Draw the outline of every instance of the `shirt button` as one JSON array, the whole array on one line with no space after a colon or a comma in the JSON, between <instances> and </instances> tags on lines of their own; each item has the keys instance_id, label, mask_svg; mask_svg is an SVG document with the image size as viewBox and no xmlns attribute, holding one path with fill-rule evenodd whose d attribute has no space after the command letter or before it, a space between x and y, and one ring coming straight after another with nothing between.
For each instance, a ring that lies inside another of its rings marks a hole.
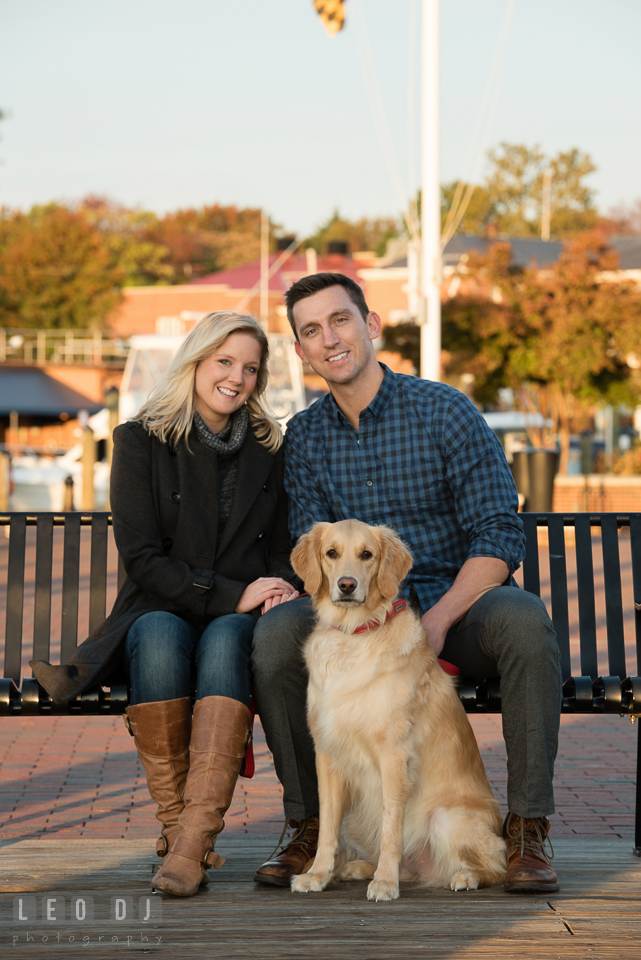
<instances>
[{"instance_id":1,"label":"shirt button","mask_svg":"<svg viewBox=\"0 0 641 960\"><path fill-rule=\"evenodd\" d=\"M173 544L173 539L169 537L167 537L163 539L162 544L164 550L168 551L172 548Z\"/></svg>"},{"instance_id":2,"label":"shirt button","mask_svg":"<svg viewBox=\"0 0 641 960\"><path fill-rule=\"evenodd\" d=\"M367 486L371 487L373 484L374 483L370 480L367 480L366 483Z\"/></svg>"},{"instance_id":3,"label":"shirt button","mask_svg":"<svg viewBox=\"0 0 641 960\"><path fill-rule=\"evenodd\" d=\"M180 493L178 492L172 492L170 496L171 503L178 504L180 503Z\"/></svg>"},{"instance_id":4,"label":"shirt button","mask_svg":"<svg viewBox=\"0 0 641 960\"><path fill-rule=\"evenodd\" d=\"M260 532L262 533L259 533L258 538L259 540L263 538L264 536L264 532Z\"/></svg>"}]
</instances>

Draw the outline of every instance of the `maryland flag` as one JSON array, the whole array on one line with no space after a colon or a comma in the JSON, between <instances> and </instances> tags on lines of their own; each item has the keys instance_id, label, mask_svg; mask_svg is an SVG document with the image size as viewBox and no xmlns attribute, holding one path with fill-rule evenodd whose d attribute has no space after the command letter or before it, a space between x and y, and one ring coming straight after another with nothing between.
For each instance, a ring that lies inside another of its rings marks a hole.
<instances>
[{"instance_id":1,"label":"maryland flag","mask_svg":"<svg viewBox=\"0 0 641 960\"><path fill-rule=\"evenodd\" d=\"M336 34L343 28L345 21L345 13L344 6L345 0L313 0L314 6L330 36Z\"/></svg>"}]
</instances>

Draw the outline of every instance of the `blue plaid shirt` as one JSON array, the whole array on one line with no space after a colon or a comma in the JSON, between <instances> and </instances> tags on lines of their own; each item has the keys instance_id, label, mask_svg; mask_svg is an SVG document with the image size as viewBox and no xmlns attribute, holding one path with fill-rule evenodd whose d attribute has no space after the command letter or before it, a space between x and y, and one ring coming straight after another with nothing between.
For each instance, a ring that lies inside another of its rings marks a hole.
<instances>
[{"instance_id":1,"label":"blue plaid shirt","mask_svg":"<svg viewBox=\"0 0 641 960\"><path fill-rule=\"evenodd\" d=\"M464 394L447 385L395 374L383 365L384 379L374 399L360 414L359 431L354 430L330 393L296 416L288 423L285 439L285 485L290 498L290 531L295 540L316 522L355 518L371 524L387 524L396 530L413 554L414 564L400 592L407 599L413 586L423 612L428 609L450 588L464 561L471 557L492 557L504 560L513 574L524 556L525 543L515 486L499 440Z\"/></svg>"}]
</instances>

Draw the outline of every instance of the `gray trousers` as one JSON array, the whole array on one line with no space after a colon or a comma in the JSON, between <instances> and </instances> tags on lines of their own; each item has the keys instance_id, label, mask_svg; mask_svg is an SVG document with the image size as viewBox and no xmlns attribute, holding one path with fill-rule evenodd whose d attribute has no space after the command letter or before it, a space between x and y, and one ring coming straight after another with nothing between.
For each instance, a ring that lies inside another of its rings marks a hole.
<instances>
[{"instance_id":1,"label":"gray trousers","mask_svg":"<svg viewBox=\"0 0 641 960\"><path fill-rule=\"evenodd\" d=\"M514 587L498 587L487 592L449 632L441 657L458 666L463 674L479 678L500 677L503 731L508 757L508 805L511 812L523 817L542 817L554 813L553 770L557 749L562 694L559 652L553 627L542 600ZM285 816L297 821L319 812L313 741L306 722L307 671L302 656L302 645L312 629L313 619L310 598L300 598L275 607L259 620L254 633L252 660L254 691L258 710L279 779L283 787Z\"/></svg>"}]
</instances>

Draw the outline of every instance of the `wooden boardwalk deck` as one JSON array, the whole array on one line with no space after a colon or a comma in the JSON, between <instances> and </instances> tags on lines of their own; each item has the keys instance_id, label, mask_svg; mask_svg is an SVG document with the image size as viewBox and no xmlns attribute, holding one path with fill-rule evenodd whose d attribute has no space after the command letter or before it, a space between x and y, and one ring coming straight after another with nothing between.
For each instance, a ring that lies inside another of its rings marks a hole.
<instances>
[{"instance_id":1,"label":"wooden boardwalk deck","mask_svg":"<svg viewBox=\"0 0 641 960\"><path fill-rule=\"evenodd\" d=\"M138 898L150 895L149 881L157 862L152 853L152 840L7 840L0 843L0 955L10 957L84 954L98 960L115 957L126 948L128 956L247 958L314 958L353 957L371 960L425 956L432 958L519 958L523 960L570 958L638 957L641 952L641 861L633 856L629 839L558 839L555 862L561 884L561 892L548 896L507 896L500 887L474 892L427 891L404 884L399 902L374 904L365 900L366 883L337 884L322 894L295 896L286 889L257 886L251 879L255 866L272 851L275 840L272 834L229 834L220 836L217 850L229 859L207 887L189 900L162 897L162 918L141 923L137 914ZM94 897L94 921L80 925L69 922L19 922L13 919L14 897L36 897L39 912L43 897ZM132 897L136 916L121 922L109 918L111 897Z\"/></svg>"}]
</instances>

